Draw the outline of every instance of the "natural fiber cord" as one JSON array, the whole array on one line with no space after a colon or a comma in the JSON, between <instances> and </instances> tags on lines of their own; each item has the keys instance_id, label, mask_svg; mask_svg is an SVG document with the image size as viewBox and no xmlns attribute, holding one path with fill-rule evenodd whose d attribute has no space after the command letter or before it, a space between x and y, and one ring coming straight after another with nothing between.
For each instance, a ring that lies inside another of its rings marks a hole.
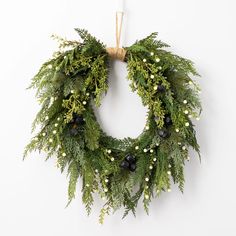
<instances>
[{"instance_id":1,"label":"natural fiber cord","mask_svg":"<svg viewBox=\"0 0 236 236\"><path fill-rule=\"evenodd\" d=\"M126 50L124 48L120 48L120 42L122 27L123 17L124 13L122 12L116 12L116 47L110 47L106 48L106 50L110 57L114 59L118 59L119 60L124 61L126 53Z\"/></svg>"}]
</instances>

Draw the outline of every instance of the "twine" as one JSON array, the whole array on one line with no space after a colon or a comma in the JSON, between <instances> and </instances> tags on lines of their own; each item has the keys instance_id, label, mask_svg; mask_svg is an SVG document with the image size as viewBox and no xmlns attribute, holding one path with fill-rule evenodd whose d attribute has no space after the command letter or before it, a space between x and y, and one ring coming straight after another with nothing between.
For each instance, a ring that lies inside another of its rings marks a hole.
<instances>
[{"instance_id":1,"label":"twine","mask_svg":"<svg viewBox=\"0 0 236 236\"><path fill-rule=\"evenodd\" d=\"M122 27L123 17L124 13L122 12L116 12L116 47L112 47L106 48L107 53L108 53L111 58L116 59L123 61L124 61L126 53L126 50L124 48L120 48L120 42Z\"/></svg>"}]
</instances>

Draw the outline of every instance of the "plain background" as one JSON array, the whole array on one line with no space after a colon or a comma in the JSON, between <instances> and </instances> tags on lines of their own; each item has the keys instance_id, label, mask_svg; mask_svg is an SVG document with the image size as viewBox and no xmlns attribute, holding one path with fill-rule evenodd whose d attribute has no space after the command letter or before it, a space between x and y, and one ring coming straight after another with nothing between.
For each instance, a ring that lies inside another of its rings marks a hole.
<instances>
[{"instance_id":1,"label":"plain background","mask_svg":"<svg viewBox=\"0 0 236 236\"><path fill-rule=\"evenodd\" d=\"M33 153L26 161L22 161L23 148L30 139L31 122L39 108L34 97L34 91L25 90L42 63L50 57L57 44L48 37L53 33L72 39L78 39L73 28L78 27L86 29L109 46L115 46L115 18L116 2L109 0L75 0L42 0L38 1L26 0L8 0L0 2L0 126L0 236L38 236L115 235L133 235L194 236L223 235L232 236L236 235L235 213L236 209L235 169L236 161L235 149L236 93L235 63L236 47L236 16L235 11L236 5L234 0L148 0L144 1L126 0L122 44L127 46L155 31L159 31L159 38L171 45L173 52L193 60L202 77L199 81L203 91L201 95L204 110L200 121L195 122L202 154L202 163L193 155L190 162L186 165L186 182L184 196L173 186L171 193L163 194L160 199L154 200L150 208L150 215L146 216L140 205L135 219L132 215L121 221L122 210L107 218L103 227L98 224L99 208L103 202L96 200L93 213L88 218L81 202L80 190L72 204L66 210L67 196L67 177L56 169L54 160L44 161L45 154ZM130 92L126 78L126 64L116 62L110 77L110 89L98 113L103 127L108 133L117 137L136 136L143 130L146 109L142 106L139 98Z\"/></svg>"}]
</instances>

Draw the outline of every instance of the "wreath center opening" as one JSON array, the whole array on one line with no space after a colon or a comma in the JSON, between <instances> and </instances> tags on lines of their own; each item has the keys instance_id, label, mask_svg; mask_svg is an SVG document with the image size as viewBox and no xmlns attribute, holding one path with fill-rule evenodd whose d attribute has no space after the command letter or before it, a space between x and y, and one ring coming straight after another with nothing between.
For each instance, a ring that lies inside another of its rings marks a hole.
<instances>
[{"instance_id":1,"label":"wreath center opening","mask_svg":"<svg viewBox=\"0 0 236 236\"><path fill-rule=\"evenodd\" d=\"M136 93L132 92L127 79L128 72L127 71L127 64L118 60L110 60L109 71L109 75L108 79L109 87L107 94L103 98L100 107L94 109L97 119L102 128L107 134L120 139L130 137L135 138L141 134L144 128L146 121L147 108L142 105L141 99Z\"/></svg>"}]
</instances>

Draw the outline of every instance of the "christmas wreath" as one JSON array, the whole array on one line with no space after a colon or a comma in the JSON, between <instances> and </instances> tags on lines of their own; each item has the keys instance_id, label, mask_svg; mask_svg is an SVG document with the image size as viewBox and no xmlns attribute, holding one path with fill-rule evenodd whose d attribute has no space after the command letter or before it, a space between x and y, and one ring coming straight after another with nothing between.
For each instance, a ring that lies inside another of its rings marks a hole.
<instances>
[{"instance_id":1,"label":"christmas wreath","mask_svg":"<svg viewBox=\"0 0 236 236\"><path fill-rule=\"evenodd\" d=\"M116 50L108 48L85 30L76 29L81 38L81 42L75 41L70 41L54 36L60 43L60 50L54 54L53 58L44 63L39 71L33 79L30 88L36 88L38 101L42 106L33 123L33 131L39 125L40 130L32 139L25 149L25 155L34 150L47 152L47 158L55 157L61 171L68 170L69 184L68 190L69 204L75 196L76 185L79 178L82 182L82 199L89 214L94 200L93 196L96 192L105 202L100 215L100 222L102 223L105 215L122 207L125 208L124 217L131 211L134 215L139 199L142 199L144 207L147 212L151 199L167 191L171 191L171 179L178 185L180 190L183 191L184 183L184 164L188 158L188 149L193 148L200 156L192 118L199 118L201 107L198 95L200 90L198 85L189 77L198 75L192 62L163 49L168 45L156 39L157 34L153 33L144 39L135 42L132 46ZM93 107L100 105L102 96L108 89L109 60L112 54L127 62L128 76L131 89L141 97L143 105L148 108L147 120L143 132L136 138L117 139L106 134L97 122Z\"/></svg>"}]
</instances>

